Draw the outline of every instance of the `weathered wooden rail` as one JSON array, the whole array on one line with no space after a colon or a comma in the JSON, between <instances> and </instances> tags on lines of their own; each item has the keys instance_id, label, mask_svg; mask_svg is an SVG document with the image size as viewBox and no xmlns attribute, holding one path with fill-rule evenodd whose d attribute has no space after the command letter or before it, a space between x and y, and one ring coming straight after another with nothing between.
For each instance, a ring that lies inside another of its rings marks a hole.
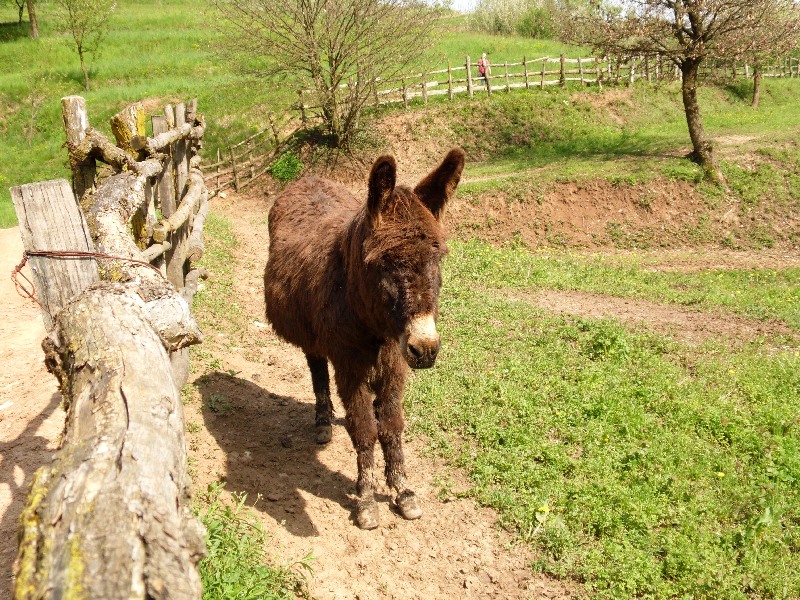
<instances>
[{"instance_id":1,"label":"weathered wooden rail","mask_svg":"<svg viewBox=\"0 0 800 600\"><path fill-rule=\"evenodd\" d=\"M164 598L199 599L202 585L195 566L204 553L203 528L191 512L180 388L188 376L188 347L203 339L189 308L201 271L195 263L203 253L202 229L209 198L196 155L206 128L194 102L167 107L163 115L154 116L152 136L146 136L142 105L132 105L111 119L116 144L90 126L83 97L67 97L61 100L74 185L61 180L11 188L25 247L31 261L36 291L49 332L43 343L46 364L59 381L67 413L64 440L52 463L37 470L22 516L15 599L66 598ZM101 180L96 161L106 162L112 174Z\"/></svg>"}]
</instances>

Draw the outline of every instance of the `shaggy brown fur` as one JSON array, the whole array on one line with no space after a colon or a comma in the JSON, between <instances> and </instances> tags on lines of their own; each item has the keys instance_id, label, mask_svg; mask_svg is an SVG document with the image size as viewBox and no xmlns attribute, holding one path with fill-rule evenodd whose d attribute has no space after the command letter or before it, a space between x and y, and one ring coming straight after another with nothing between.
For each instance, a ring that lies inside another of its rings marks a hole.
<instances>
[{"instance_id":1,"label":"shaggy brown fur","mask_svg":"<svg viewBox=\"0 0 800 600\"><path fill-rule=\"evenodd\" d=\"M323 178L307 177L291 185L277 198L269 214L270 249L265 274L266 315L278 335L301 348L306 355L316 399L317 440L322 444L330 441L332 409L327 361L333 364L336 384L346 412L345 424L357 454L359 500L356 517L359 526L368 530L379 525L374 495L377 483L373 452L376 439L380 442L385 458L387 483L396 493L395 502L402 516L412 520L422 515L414 494L406 485L402 441L403 421L402 398L408 368L426 368L434 365L440 342L435 328L441 279L439 261L447 250L440 221L446 203L456 190L465 161L461 149L452 149L441 164L413 189L396 185L396 166L393 157L380 157L371 168L366 203L358 201L343 186Z\"/></svg>"}]
</instances>

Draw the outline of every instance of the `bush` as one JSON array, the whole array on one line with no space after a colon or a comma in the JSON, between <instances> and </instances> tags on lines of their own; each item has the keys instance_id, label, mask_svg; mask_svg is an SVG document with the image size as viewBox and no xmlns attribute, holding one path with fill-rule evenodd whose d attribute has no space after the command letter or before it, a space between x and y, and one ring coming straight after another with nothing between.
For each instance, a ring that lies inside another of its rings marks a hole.
<instances>
[{"instance_id":1,"label":"bush","mask_svg":"<svg viewBox=\"0 0 800 600\"><path fill-rule=\"evenodd\" d=\"M296 178L304 168L304 164L290 152L285 152L269 167L269 171L274 178L284 183L290 182Z\"/></svg>"},{"instance_id":2,"label":"bush","mask_svg":"<svg viewBox=\"0 0 800 600\"><path fill-rule=\"evenodd\" d=\"M543 7L532 7L522 14L516 26L517 33L522 36L540 39L549 39L554 37L555 31L552 15L550 11Z\"/></svg>"}]
</instances>

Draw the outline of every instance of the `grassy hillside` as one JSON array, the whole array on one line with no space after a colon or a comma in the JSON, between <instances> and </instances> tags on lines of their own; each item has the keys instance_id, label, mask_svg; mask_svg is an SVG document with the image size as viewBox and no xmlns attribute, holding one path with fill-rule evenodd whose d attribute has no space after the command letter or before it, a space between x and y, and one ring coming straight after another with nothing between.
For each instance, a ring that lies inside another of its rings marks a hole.
<instances>
[{"instance_id":1,"label":"grassy hillside","mask_svg":"<svg viewBox=\"0 0 800 600\"><path fill-rule=\"evenodd\" d=\"M109 33L98 56L90 58L91 91L84 92L78 60L68 37L56 31L50 4L42 3L37 12L41 31L40 40L29 39L27 21L18 26L15 5L0 3L0 133L4 141L0 153L0 227L12 226L16 220L7 187L66 175L60 107L60 97L79 94L86 97L92 124L106 130L109 117L132 101L151 99L153 106L198 96L200 110L209 122L206 151L212 157L217 147L224 147L266 126L266 111L283 109L296 99L296 86L285 79L270 81L243 76L225 61L224 38L219 16L205 3L142 0L118 3L110 22ZM548 42L488 36L463 31L459 19L442 19L436 50L420 54L419 67L441 67L448 59L459 65L467 53L491 52L493 56L513 58L559 53L565 46Z\"/></svg>"}]
</instances>

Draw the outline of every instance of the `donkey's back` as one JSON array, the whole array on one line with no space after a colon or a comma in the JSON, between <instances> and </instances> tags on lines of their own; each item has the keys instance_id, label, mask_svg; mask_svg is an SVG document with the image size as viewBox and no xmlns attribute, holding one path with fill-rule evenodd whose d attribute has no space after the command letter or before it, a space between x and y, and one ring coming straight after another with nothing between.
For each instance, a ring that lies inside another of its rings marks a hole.
<instances>
[{"instance_id":1,"label":"donkey's back","mask_svg":"<svg viewBox=\"0 0 800 600\"><path fill-rule=\"evenodd\" d=\"M267 316L277 334L308 352L326 354L319 346L321 329L325 328L325 311L333 308L335 291L341 291L344 277L339 248L342 231L358 210L360 203L345 187L333 181L318 177L306 177L290 185L277 197L269 214L269 231L270 237L269 256L264 275Z\"/></svg>"}]
</instances>

